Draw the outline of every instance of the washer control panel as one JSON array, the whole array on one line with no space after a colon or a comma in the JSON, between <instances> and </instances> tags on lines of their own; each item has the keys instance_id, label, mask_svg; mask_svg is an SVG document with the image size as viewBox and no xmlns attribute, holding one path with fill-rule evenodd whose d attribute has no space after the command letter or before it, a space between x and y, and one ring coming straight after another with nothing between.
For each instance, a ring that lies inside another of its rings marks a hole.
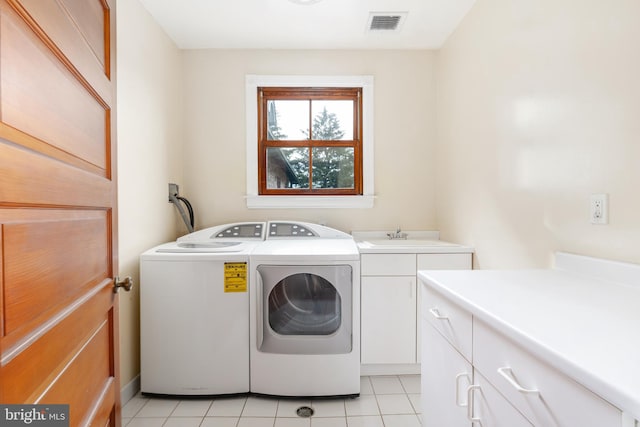
<instances>
[{"instance_id":1,"label":"washer control panel","mask_svg":"<svg viewBox=\"0 0 640 427\"><path fill-rule=\"evenodd\" d=\"M268 237L287 237L291 238L302 237L318 237L318 234L309 228L302 225L298 223L286 222L269 222Z\"/></svg>"},{"instance_id":2,"label":"washer control panel","mask_svg":"<svg viewBox=\"0 0 640 427\"><path fill-rule=\"evenodd\" d=\"M215 234L210 237L214 238L257 238L262 239L264 226L264 223L244 223L232 225L219 231Z\"/></svg>"}]
</instances>

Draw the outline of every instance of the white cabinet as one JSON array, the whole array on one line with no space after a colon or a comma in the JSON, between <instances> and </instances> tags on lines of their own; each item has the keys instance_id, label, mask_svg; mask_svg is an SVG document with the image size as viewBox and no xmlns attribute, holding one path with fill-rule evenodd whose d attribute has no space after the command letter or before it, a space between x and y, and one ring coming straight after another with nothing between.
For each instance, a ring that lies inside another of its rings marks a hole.
<instances>
[{"instance_id":1,"label":"white cabinet","mask_svg":"<svg viewBox=\"0 0 640 427\"><path fill-rule=\"evenodd\" d=\"M393 364L405 364L416 363L416 278L412 276L400 276L396 277L362 277L362 287L367 289L361 295L361 363L368 364L388 363Z\"/></svg>"},{"instance_id":2,"label":"white cabinet","mask_svg":"<svg viewBox=\"0 0 640 427\"><path fill-rule=\"evenodd\" d=\"M438 293L428 288L423 289L422 308L422 317L430 324L459 352L470 362L472 359L472 317L470 313L451 302Z\"/></svg>"},{"instance_id":3,"label":"white cabinet","mask_svg":"<svg viewBox=\"0 0 640 427\"><path fill-rule=\"evenodd\" d=\"M361 254L361 276L416 276L416 254L400 253L402 254Z\"/></svg>"},{"instance_id":4,"label":"white cabinet","mask_svg":"<svg viewBox=\"0 0 640 427\"><path fill-rule=\"evenodd\" d=\"M361 364L371 366L376 365L374 370L363 369L364 374L399 374L412 372L411 368L407 371L406 366L411 365L417 374L420 361L420 317L419 290L416 273L418 269L452 269L471 268L471 253L433 254L401 253L363 253L361 259Z\"/></svg>"},{"instance_id":5,"label":"white cabinet","mask_svg":"<svg viewBox=\"0 0 640 427\"><path fill-rule=\"evenodd\" d=\"M416 364L416 309L417 305L416 254L362 254L361 262L361 364Z\"/></svg>"},{"instance_id":6,"label":"white cabinet","mask_svg":"<svg viewBox=\"0 0 640 427\"><path fill-rule=\"evenodd\" d=\"M467 417L466 389L473 384L473 372L471 364L429 324L425 323L422 330L423 341L421 372L421 390L422 426L427 427L469 427L470 423Z\"/></svg>"},{"instance_id":7,"label":"white cabinet","mask_svg":"<svg viewBox=\"0 0 640 427\"><path fill-rule=\"evenodd\" d=\"M425 285L423 292L422 334L423 338L422 371L422 402L424 426L456 426L510 427L527 426L572 427L620 427L624 425L621 411L553 367L541 361L500 332L475 317L439 292Z\"/></svg>"},{"instance_id":8,"label":"white cabinet","mask_svg":"<svg viewBox=\"0 0 640 427\"><path fill-rule=\"evenodd\" d=\"M506 401L488 381L475 371L471 363L472 357L472 318L470 314L450 303L431 290L426 289L424 295L422 340L423 344L421 369L422 393L422 421L424 427L470 427L475 424L485 427L531 427L532 425L525 417Z\"/></svg>"},{"instance_id":9,"label":"white cabinet","mask_svg":"<svg viewBox=\"0 0 640 427\"><path fill-rule=\"evenodd\" d=\"M570 426L595 427L620 425L621 419L620 411L582 386L568 378L554 368L541 361L481 321L474 319L473 344L474 366L517 408L536 425L545 426Z\"/></svg>"},{"instance_id":10,"label":"white cabinet","mask_svg":"<svg viewBox=\"0 0 640 427\"><path fill-rule=\"evenodd\" d=\"M474 369L474 385L467 389L467 401L470 406L467 407L468 420L472 421L472 426L493 427L512 427L553 426L553 424L532 424L497 391L490 382L485 379L481 373Z\"/></svg>"},{"instance_id":11,"label":"white cabinet","mask_svg":"<svg viewBox=\"0 0 640 427\"><path fill-rule=\"evenodd\" d=\"M472 253L431 253L429 254L417 254L417 270L466 270L472 268Z\"/></svg>"},{"instance_id":12,"label":"white cabinet","mask_svg":"<svg viewBox=\"0 0 640 427\"><path fill-rule=\"evenodd\" d=\"M472 269L472 253L431 253L429 254L417 254L417 270L468 270ZM420 363L421 357L421 324L420 320L421 312L421 304L418 302L417 311L417 317L418 321L417 328L417 363ZM422 286L417 286L418 290L418 297L420 302L422 290Z\"/></svg>"}]
</instances>

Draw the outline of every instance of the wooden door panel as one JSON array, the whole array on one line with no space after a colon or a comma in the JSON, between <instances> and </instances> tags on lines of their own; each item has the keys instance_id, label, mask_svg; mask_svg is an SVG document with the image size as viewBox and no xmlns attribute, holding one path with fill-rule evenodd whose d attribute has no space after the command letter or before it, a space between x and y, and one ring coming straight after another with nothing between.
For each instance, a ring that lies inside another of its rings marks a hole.
<instances>
[{"instance_id":1,"label":"wooden door panel","mask_svg":"<svg viewBox=\"0 0 640 427\"><path fill-rule=\"evenodd\" d=\"M110 282L99 284L91 293L87 301L76 301L77 309L66 313L65 317L52 327L41 332L35 342L20 343L17 347L6 352L7 366L3 371L3 381L13 386L4 389L3 402L17 403L24 402L62 403L71 405L72 426L82 425L81 420L90 416L99 407L106 404L113 407L114 398L118 392L114 378L114 364L111 356L114 350L113 335L113 327L115 312L112 307L113 293ZM102 396L106 399L96 400L94 396ZM24 381L27 377L32 381ZM77 422L73 422L74 416Z\"/></svg>"},{"instance_id":2,"label":"wooden door panel","mask_svg":"<svg viewBox=\"0 0 640 427\"><path fill-rule=\"evenodd\" d=\"M110 75L110 53L109 48L110 18L108 5L102 0L8 0L24 16L31 19L37 23L34 32L43 36L53 44L52 49L60 55L62 60L67 62L75 72L89 83L91 87L106 104L111 105L112 101L111 83L108 79Z\"/></svg>"},{"instance_id":3,"label":"wooden door panel","mask_svg":"<svg viewBox=\"0 0 640 427\"><path fill-rule=\"evenodd\" d=\"M107 106L91 92L91 88L82 77L72 72L61 54L43 44L42 35L37 33L38 29L31 28L12 8L4 8L0 24L0 90L2 94L0 106L2 121L7 124L102 169L106 169L106 160L109 149L105 145L109 128Z\"/></svg>"},{"instance_id":4,"label":"wooden door panel","mask_svg":"<svg viewBox=\"0 0 640 427\"><path fill-rule=\"evenodd\" d=\"M105 172L101 170L94 173L79 168L87 166L85 162L74 162L77 158L58 150L47 150L52 146L34 141L20 132L0 124L0 182L0 203L11 203L16 206L37 205L101 207L109 206L113 197L113 182L102 176Z\"/></svg>"},{"instance_id":5,"label":"wooden door panel","mask_svg":"<svg viewBox=\"0 0 640 427\"><path fill-rule=\"evenodd\" d=\"M113 292L112 282L117 270L117 247L115 141L115 0L0 0L0 268L0 403L61 403L70 405L70 425L120 426L118 339L118 297Z\"/></svg>"},{"instance_id":6,"label":"wooden door panel","mask_svg":"<svg viewBox=\"0 0 640 427\"><path fill-rule=\"evenodd\" d=\"M44 324L33 334L29 337L33 342L25 341L17 342L12 346L3 348L3 363L7 364L3 371L3 402L33 402L38 401L50 383L62 373L68 365L104 322L105 316L113 316L111 307L114 297L109 280L98 285L79 300L74 302L69 310L59 313L60 319L55 318L48 324ZM26 377L34 381L25 381Z\"/></svg>"},{"instance_id":7,"label":"wooden door panel","mask_svg":"<svg viewBox=\"0 0 640 427\"><path fill-rule=\"evenodd\" d=\"M90 212L84 220L78 218L7 224L2 225L3 261L5 266L3 287L5 304L3 316L4 336L10 336L17 333L19 339L48 317L58 312L96 284L109 277L110 261L108 242L105 237L108 230L107 217L104 212ZM60 269L59 265L64 265L66 269Z\"/></svg>"},{"instance_id":8,"label":"wooden door panel","mask_svg":"<svg viewBox=\"0 0 640 427\"><path fill-rule=\"evenodd\" d=\"M40 401L53 404L58 403L62 404L69 403L73 409L70 413L70 425L80 425L83 418L91 417L92 406L96 405L95 396L103 396L111 390L111 399L113 400L113 388L114 380L111 368L111 361L108 356L111 349L110 319L106 318L95 332L87 341L82 349L64 368L58 377L54 379L49 389L41 396ZM82 387L77 386L82 383Z\"/></svg>"},{"instance_id":9,"label":"wooden door panel","mask_svg":"<svg viewBox=\"0 0 640 427\"><path fill-rule=\"evenodd\" d=\"M74 20L80 32L106 71L109 69L104 65L108 63L107 50L105 46L105 39L104 35L108 30L107 10L104 3L100 0L61 0L61 4L65 7L74 18ZM31 1L39 1L37 0L28 0Z\"/></svg>"}]
</instances>

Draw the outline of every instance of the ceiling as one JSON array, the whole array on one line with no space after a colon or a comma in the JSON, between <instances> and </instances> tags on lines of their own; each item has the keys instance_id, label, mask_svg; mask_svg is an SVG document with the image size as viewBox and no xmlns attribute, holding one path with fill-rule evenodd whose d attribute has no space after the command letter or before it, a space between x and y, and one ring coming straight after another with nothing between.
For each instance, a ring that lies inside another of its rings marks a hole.
<instances>
[{"instance_id":1,"label":"ceiling","mask_svg":"<svg viewBox=\"0 0 640 427\"><path fill-rule=\"evenodd\" d=\"M222 49L438 49L454 30L476 0L227 0L139 0L180 49L217 48ZM372 12L384 16L401 16L397 30L368 30ZM299 4L307 1L311 4Z\"/></svg>"}]
</instances>

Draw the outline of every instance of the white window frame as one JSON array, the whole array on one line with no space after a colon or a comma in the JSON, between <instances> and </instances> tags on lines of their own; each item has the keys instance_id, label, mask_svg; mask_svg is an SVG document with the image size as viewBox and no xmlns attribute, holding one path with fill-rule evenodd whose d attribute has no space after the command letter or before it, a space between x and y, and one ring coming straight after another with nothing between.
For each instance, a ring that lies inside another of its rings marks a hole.
<instances>
[{"instance_id":1,"label":"white window frame","mask_svg":"<svg viewBox=\"0 0 640 427\"><path fill-rule=\"evenodd\" d=\"M248 208L372 208L374 201L374 187L373 120L373 103L374 81L373 76L289 76L267 75L246 75L246 166L247 188L246 199ZM278 195L258 195L258 164L257 91L258 87L361 87L363 102L363 129L362 152L363 194L354 196Z\"/></svg>"}]
</instances>

